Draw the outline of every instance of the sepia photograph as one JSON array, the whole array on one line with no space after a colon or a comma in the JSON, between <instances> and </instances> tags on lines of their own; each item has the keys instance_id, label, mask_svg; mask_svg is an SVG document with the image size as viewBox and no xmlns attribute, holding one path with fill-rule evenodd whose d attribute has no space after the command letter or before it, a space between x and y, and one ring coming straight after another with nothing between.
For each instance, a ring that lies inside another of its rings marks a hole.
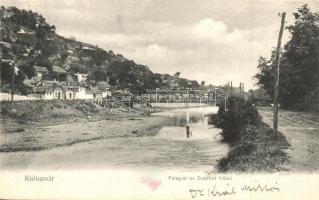
<instances>
[{"instance_id":1,"label":"sepia photograph","mask_svg":"<svg viewBox=\"0 0 319 200\"><path fill-rule=\"evenodd\" d=\"M232 199L319 199L319 0L86 0L1 0L0 21L0 199Z\"/></svg>"}]
</instances>

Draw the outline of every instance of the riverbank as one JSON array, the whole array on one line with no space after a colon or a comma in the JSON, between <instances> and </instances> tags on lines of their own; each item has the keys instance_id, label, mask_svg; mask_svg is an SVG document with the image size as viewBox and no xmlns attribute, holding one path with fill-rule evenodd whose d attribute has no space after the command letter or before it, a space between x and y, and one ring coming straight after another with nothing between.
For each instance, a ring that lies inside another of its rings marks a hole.
<instances>
[{"instance_id":1,"label":"riverbank","mask_svg":"<svg viewBox=\"0 0 319 200\"><path fill-rule=\"evenodd\" d=\"M212 108L201 109L197 108L169 110L159 113L155 113L149 116L143 116L127 118L113 118L105 120L79 122L41 127L37 127L32 129L24 130L23 134L15 133L5 134L8 135L6 144L10 144L11 147L23 147L28 149L32 146L39 149L29 150L19 149L22 151L12 152L0 152L0 166L2 169L15 170L25 169L36 170L53 170L58 169L69 170L82 169L80 170L104 169L146 170L157 171L176 170L186 172L205 172L210 173L217 172L215 168L219 159L227 155L229 149L227 144L221 143L220 130L206 123L207 118L198 111L202 110L205 113L215 113L217 109ZM191 138L186 137L185 127L187 111L189 111L190 126L193 134Z\"/></svg>"},{"instance_id":2,"label":"riverbank","mask_svg":"<svg viewBox=\"0 0 319 200\"><path fill-rule=\"evenodd\" d=\"M256 127L249 127L245 130L247 134L238 141L230 144L231 149L226 157L220 160L218 167L221 172L245 172L252 173L271 172L286 171L290 169L290 164L287 155L285 151L289 147L289 143L287 142L285 137L280 133L278 133L278 136L274 135L272 130L266 123L262 123Z\"/></svg>"},{"instance_id":3,"label":"riverbank","mask_svg":"<svg viewBox=\"0 0 319 200\"><path fill-rule=\"evenodd\" d=\"M220 128L222 128L222 135L225 142L229 143L231 148L227 156L221 159L218 165L219 171L224 172L243 172L247 173L262 172L275 172L289 169L289 161L285 149L287 149L289 145L284 135L279 132L276 136L270 127L266 123L262 122L261 118L256 108L248 103L240 99L233 98L229 100L228 107L228 111L225 112L223 104L220 108L218 114L211 117L211 123Z\"/></svg>"},{"instance_id":4,"label":"riverbank","mask_svg":"<svg viewBox=\"0 0 319 200\"><path fill-rule=\"evenodd\" d=\"M104 117L111 116L117 117L140 114L141 115L147 114L152 110L148 109L129 109L126 107L122 107L117 104L114 104L113 110L106 107L99 106L92 100L39 100L37 101L17 101L12 103L5 101L1 102L1 116L4 118L8 118L17 121L21 123L38 123L36 122L52 124L59 123L60 121L64 122L70 119L72 120L87 119L103 119Z\"/></svg>"},{"instance_id":5,"label":"riverbank","mask_svg":"<svg viewBox=\"0 0 319 200\"><path fill-rule=\"evenodd\" d=\"M290 170L298 172L318 172L319 168L319 117L318 113L300 112L296 112L284 110L279 110L279 122L278 127L280 132L284 135L291 146L285 150L291 163ZM258 110L263 119L264 122L271 126L273 117L273 111L271 107L259 107Z\"/></svg>"},{"instance_id":6,"label":"riverbank","mask_svg":"<svg viewBox=\"0 0 319 200\"><path fill-rule=\"evenodd\" d=\"M96 105L93 101L76 100L74 101L27 101L13 102L13 108L9 102L1 102L1 119L0 152L29 151L41 150L51 148L70 145L93 140L97 140L115 137L136 137L144 135L150 136L155 134L162 126L171 124L169 117L157 116L150 116L151 110L126 108L119 107L110 109Z\"/></svg>"},{"instance_id":7,"label":"riverbank","mask_svg":"<svg viewBox=\"0 0 319 200\"><path fill-rule=\"evenodd\" d=\"M144 116L136 118L128 117L104 119L105 120L89 121L85 121L62 124L47 126L28 126L20 129L20 131L3 133L1 134L0 145L0 152L31 151L41 150L58 147L72 145L78 143L96 140L108 139L118 137L129 137L152 136L156 134L161 127L170 123L170 119L166 117L156 116L147 117Z\"/></svg>"}]
</instances>

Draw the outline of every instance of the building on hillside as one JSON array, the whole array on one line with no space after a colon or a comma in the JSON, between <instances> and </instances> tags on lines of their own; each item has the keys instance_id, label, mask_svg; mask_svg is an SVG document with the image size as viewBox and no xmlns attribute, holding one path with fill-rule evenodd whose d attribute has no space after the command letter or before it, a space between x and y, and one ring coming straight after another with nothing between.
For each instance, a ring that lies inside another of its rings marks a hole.
<instances>
[{"instance_id":1,"label":"building on hillside","mask_svg":"<svg viewBox=\"0 0 319 200\"><path fill-rule=\"evenodd\" d=\"M0 47L3 48L4 47L10 49L12 48L12 45L10 43L2 41L0 41Z\"/></svg>"},{"instance_id":2,"label":"building on hillside","mask_svg":"<svg viewBox=\"0 0 319 200\"><path fill-rule=\"evenodd\" d=\"M60 99L72 100L73 99L93 99L93 94L88 93L84 87L79 86L61 85L55 82L52 84L48 82L44 82L39 86L34 86L31 90L30 94L27 96L35 97L39 99L47 100Z\"/></svg>"},{"instance_id":3,"label":"building on hillside","mask_svg":"<svg viewBox=\"0 0 319 200\"><path fill-rule=\"evenodd\" d=\"M71 56L67 58L71 60L71 62L76 62L76 63L80 62L80 59L76 56Z\"/></svg>"},{"instance_id":4,"label":"building on hillside","mask_svg":"<svg viewBox=\"0 0 319 200\"><path fill-rule=\"evenodd\" d=\"M14 13L12 9L13 8L11 8L4 10L3 17L4 18L9 18L14 15Z\"/></svg>"},{"instance_id":5,"label":"building on hillside","mask_svg":"<svg viewBox=\"0 0 319 200\"><path fill-rule=\"evenodd\" d=\"M152 101L156 101L156 97L158 101L166 101L164 102L170 101L174 101L179 98L178 97L179 95L177 90L169 89L161 89L151 90L147 89L145 94L142 95L143 100L144 99L147 99Z\"/></svg>"},{"instance_id":6,"label":"building on hillside","mask_svg":"<svg viewBox=\"0 0 319 200\"><path fill-rule=\"evenodd\" d=\"M21 34L25 34L27 32L22 28L16 33Z\"/></svg>"},{"instance_id":7,"label":"building on hillside","mask_svg":"<svg viewBox=\"0 0 319 200\"><path fill-rule=\"evenodd\" d=\"M41 86L37 86L32 88L31 92L28 96L34 97L39 99L46 100L60 99L64 99L64 91L62 87L57 85L43 85Z\"/></svg>"},{"instance_id":8,"label":"building on hillside","mask_svg":"<svg viewBox=\"0 0 319 200\"><path fill-rule=\"evenodd\" d=\"M133 94L127 89L117 89L119 90L115 90L112 94L112 97L117 100L123 101L127 101L133 97Z\"/></svg>"},{"instance_id":9,"label":"building on hillside","mask_svg":"<svg viewBox=\"0 0 319 200\"><path fill-rule=\"evenodd\" d=\"M63 98L61 99L75 99L75 87L66 86L62 86L63 90Z\"/></svg>"},{"instance_id":10,"label":"building on hillside","mask_svg":"<svg viewBox=\"0 0 319 200\"><path fill-rule=\"evenodd\" d=\"M172 90L174 88L178 88L179 84L178 83L178 79L175 77L170 77L169 80L168 84L169 82L169 86Z\"/></svg>"},{"instance_id":11,"label":"building on hillside","mask_svg":"<svg viewBox=\"0 0 319 200\"><path fill-rule=\"evenodd\" d=\"M62 67L55 65L53 67L52 65L52 70L51 74L52 80L62 81L66 81L67 79L67 73Z\"/></svg>"},{"instance_id":12,"label":"building on hillside","mask_svg":"<svg viewBox=\"0 0 319 200\"><path fill-rule=\"evenodd\" d=\"M75 95L74 93L76 99L94 99L93 94L94 93L87 92L85 88L84 87L80 87L80 86L76 88L75 93Z\"/></svg>"},{"instance_id":13,"label":"building on hillside","mask_svg":"<svg viewBox=\"0 0 319 200\"><path fill-rule=\"evenodd\" d=\"M85 50L93 50L91 51L98 49L90 46L88 46L86 45L85 47L83 44L82 49Z\"/></svg>"},{"instance_id":14,"label":"building on hillside","mask_svg":"<svg viewBox=\"0 0 319 200\"><path fill-rule=\"evenodd\" d=\"M99 82L97 82L95 87L92 89L93 93L93 95L95 99L98 98L103 97L101 98L111 97L112 95L112 91L110 90L110 86L107 82L101 81Z\"/></svg>"},{"instance_id":15,"label":"building on hillside","mask_svg":"<svg viewBox=\"0 0 319 200\"><path fill-rule=\"evenodd\" d=\"M79 83L85 83L87 79L88 75L89 74L83 74L78 73L74 74L76 78L76 81Z\"/></svg>"},{"instance_id":16,"label":"building on hillside","mask_svg":"<svg viewBox=\"0 0 319 200\"><path fill-rule=\"evenodd\" d=\"M171 89L177 89L179 86L179 82L178 84L179 77L177 76L171 76L168 74L162 74L161 76L161 80L162 84L168 85L167 86Z\"/></svg>"},{"instance_id":17,"label":"building on hillside","mask_svg":"<svg viewBox=\"0 0 319 200\"><path fill-rule=\"evenodd\" d=\"M33 31L29 31L26 29L21 27L19 31L16 33L21 34L26 34L33 35L36 33Z\"/></svg>"},{"instance_id":18,"label":"building on hillside","mask_svg":"<svg viewBox=\"0 0 319 200\"><path fill-rule=\"evenodd\" d=\"M81 86L63 86L64 91L65 95L65 99L94 99L93 94L86 91L86 88Z\"/></svg>"},{"instance_id":19,"label":"building on hillside","mask_svg":"<svg viewBox=\"0 0 319 200\"><path fill-rule=\"evenodd\" d=\"M34 65L33 67L36 75L37 79L41 80L46 78L49 72L47 68L46 67L42 67Z\"/></svg>"}]
</instances>

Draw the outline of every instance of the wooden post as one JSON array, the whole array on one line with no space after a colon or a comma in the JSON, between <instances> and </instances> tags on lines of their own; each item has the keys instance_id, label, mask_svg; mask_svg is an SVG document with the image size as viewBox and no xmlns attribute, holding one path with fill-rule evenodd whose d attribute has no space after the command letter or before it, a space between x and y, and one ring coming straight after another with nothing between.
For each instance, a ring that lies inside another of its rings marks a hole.
<instances>
[{"instance_id":1,"label":"wooden post","mask_svg":"<svg viewBox=\"0 0 319 200\"><path fill-rule=\"evenodd\" d=\"M227 99L225 95L224 102L225 100L224 105L224 110L227 111Z\"/></svg>"},{"instance_id":2,"label":"wooden post","mask_svg":"<svg viewBox=\"0 0 319 200\"><path fill-rule=\"evenodd\" d=\"M245 97L244 92L245 91L244 88L244 82L242 82L242 98L246 99L243 97Z\"/></svg>"},{"instance_id":3,"label":"wooden post","mask_svg":"<svg viewBox=\"0 0 319 200\"><path fill-rule=\"evenodd\" d=\"M242 87L241 83L242 85L241 81L239 86L240 92L240 98L242 98Z\"/></svg>"},{"instance_id":4,"label":"wooden post","mask_svg":"<svg viewBox=\"0 0 319 200\"><path fill-rule=\"evenodd\" d=\"M216 88L214 88L215 92L214 96L215 106L216 108L217 104L217 97Z\"/></svg>"},{"instance_id":5,"label":"wooden post","mask_svg":"<svg viewBox=\"0 0 319 200\"><path fill-rule=\"evenodd\" d=\"M278 106L279 88L279 79L280 67L279 69L280 61L280 52L282 37L284 28L285 20L286 13L284 12L283 11L282 16L280 30L278 40L276 52L275 69L275 76L274 95L274 107L273 126L273 130L276 135L278 132Z\"/></svg>"},{"instance_id":6,"label":"wooden post","mask_svg":"<svg viewBox=\"0 0 319 200\"><path fill-rule=\"evenodd\" d=\"M232 82L231 80L230 85L231 83L230 88L231 86L230 91L230 95L232 98L233 94L233 87Z\"/></svg>"},{"instance_id":7,"label":"wooden post","mask_svg":"<svg viewBox=\"0 0 319 200\"><path fill-rule=\"evenodd\" d=\"M11 108L13 108L14 93L15 79L15 64L14 63L10 64L13 66L12 78L11 93Z\"/></svg>"}]
</instances>

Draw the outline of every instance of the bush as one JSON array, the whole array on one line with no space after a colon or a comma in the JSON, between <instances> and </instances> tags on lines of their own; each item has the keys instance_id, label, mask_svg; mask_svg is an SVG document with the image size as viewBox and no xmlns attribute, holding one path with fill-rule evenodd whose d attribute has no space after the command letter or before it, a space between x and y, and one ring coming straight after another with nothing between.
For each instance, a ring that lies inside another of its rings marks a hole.
<instances>
[{"instance_id":1,"label":"bush","mask_svg":"<svg viewBox=\"0 0 319 200\"><path fill-rule=\"evenodd\" d=\"M218 168L221 172L230 171L243 171L247 172L262 171L275 171L281 169L281 165L288 162L287 154L282 151L282 148L285 148L289 145L284 137L281 133L275 134L269 126L262 122L261 118L256 108L250 103L236 97L231 97L227 103L227 107L228 111L225 111L225 104L220 105L218 113L210 118L210 121L216 126L223 129L222 134L224 141L230 143L231 148L227 156L223 158L219 161Z\"/></svg>"},{"instance_id":2,"label":"bush","mask_svg":"<svg viewBox=\"0 0 319 200\"><path fill-rule=\"evenodd\" d=\"M219 107L218 113L210 118L210 120L216 127L224 129L223 130L222 134L224 141L229 142L233 142L239 139L243 131L246 131L247 126L250 125L257 126L261 122L261 118L258 113L257 109L251 104L238 97L232 97L228 99L227 106L227 111L225 111L225 103L222 103Z\"/></svg>"}]
</instances>

